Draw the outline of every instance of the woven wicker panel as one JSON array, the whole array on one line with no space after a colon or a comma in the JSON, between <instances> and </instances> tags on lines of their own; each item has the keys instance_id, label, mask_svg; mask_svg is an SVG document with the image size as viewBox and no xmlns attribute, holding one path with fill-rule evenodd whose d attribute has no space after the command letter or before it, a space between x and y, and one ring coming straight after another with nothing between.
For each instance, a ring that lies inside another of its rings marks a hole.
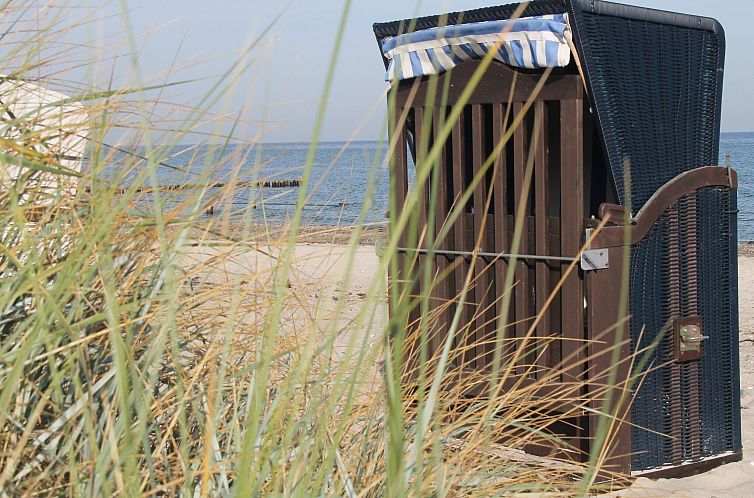
<instances>
[{"instance_id":1,"label":"woven wicker panel","mask_svg":"<svg viewBox=\"0 0 754 498\"><path fill-rule=\"evenodd\" d=\"M638 471L695 461L741 449L738 362L737 281L735 191L711 187L694 192L682 198L660 218L647 238L632 250L630 296L632 350L649 347L659 334L663 334L658 346L651 354L650 369L636 391L635 401L632 407L632 451L632 471ZM702 359L681 363L674 361L673 319L701 316L703 333L711 338L705 341Z\"/></svg>"},{"instance_id":2,"label":"woven wicker panel","mask_svg":"<svg viewBox=\"0 0 754 498\"><path fill-rule=\"evenodd\" d=\"M704 220L698 224L703 229L700 233L699 286L701 315L705 317L704 326L711 332L718 335L707 334L717 339L706 352L701 362L703 371L701 399L702 453L704 457L732 450L741 451L739 352L737 241L736 192L705 189L700 196L700 217Z\"/></svg>"}]
</instances>

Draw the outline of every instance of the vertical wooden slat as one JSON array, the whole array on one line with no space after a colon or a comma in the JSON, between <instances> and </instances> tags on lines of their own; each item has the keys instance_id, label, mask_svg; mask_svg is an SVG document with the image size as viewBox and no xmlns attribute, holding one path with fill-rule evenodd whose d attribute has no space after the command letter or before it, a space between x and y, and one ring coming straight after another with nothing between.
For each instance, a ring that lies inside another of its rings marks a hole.
<instances>
[{"instance_id":1,"label":"vertical wooden slat","mask_svg":"<svg viewBox=\"0 0 754 498\"><path fill-rule=\"evenodd\" d=\"M568 256L576 256L582 244L584 230L583 147L583 102L579 100L563 100L561 104L560 126L561 130L561 254ZM580 383L582 379L584 352L584 339L583 316L584 304L582 284L577 267L564 282L562 289L561 310L563 343L562 347L564 363L569 364L569 368L564 368L563 381L569 383Z\"/></svg>"},{"instance_id":2,"label":"vertical wooden slat","mask_svg":"<svg viewBox=\"0 0 754 498\"><path fill-rule=\"evenodd\" d=\"M561 142L561 254L565 256L576 256L582 243L584 230L583 146L584 142L583 129L583 100L565 100L561 102L560 122ZM584 308L584 295L578 267L564 281L561 291L561 320L563 373L562 381L572 388L573 397L585 395L583 371L585 370L584 360L586 351L583 316ZM588 416L580 417L577 427L578 438L583 438L588 435Z\"/></svg>"},{"instance_id":3,"label":"vertical wooden slat","mask_svg":"<svg viewBox=\"0 0 754 498\"><path fill-rule=\"evenodd\" d=\"M394 203L391 207L390 217L397 221L404 209L408 191L408 136L406 122L400 123L391 118L389 125L390 136L395 138L395 148L392 152L391 177L392 194ZM397 253L395 257L397 261L397 273L390 283L392 289L401 301L401 305L405 305L406 301L410 299L410 291L407 281L408 266L412 256L404 253ZM409 348L405 357L407 363L406 367L409 371L413 371L416 364L416 356ZM398 243L400 247L406 247L407 242L406 229L398 234ZM404 108L398 108L395 116L400 116L404 113ZM407 323L396 324L398 329L406 329ZM394 317L394 312L391 308L390 315ZM389 303L394 304L391 298Z\"/></svg>"},{"instance_id":4,"label":"vertical wooden slat","mask_svg":"<svg viewBox=\"0 0 754 498\"><path fill-rule=\"evenodd\" d=\"M420 169L428 167L424 162L426 153L429 147L429 130L424 128L424 109L418 106L415 110L415 145L417 158L417 174ZM423 188L417 193L419 197L418 209L417 240L421 247L426 247L427 211L427 192L429 188L429 179Z\"/></svg>"},{"instance_id":5,"label":"vertical wooden slat","mask_svg":"<svg viewBox=\"0 0 754 498\"><path fill-rule=\"evenodd\" d=\"M619 315L623 269L623 247L609 249L610 268L603 270L588 272L588 323L591 339L587 346L590 360L589 369L590 403L593 411L589 423L589 437L594 439L600 416L596 413L610 413L616 415L617 421L611 424L611 430L606 441L610 443L603 468L606 478L611 473L630 475L631 465L630 390L627 381L630 376L630 347L628 340L629 322L624 322L622 338L617 337L615 326L619 321ZM616 369L618 384L612 392L612 407L605 404L604 396L609 374L611 369ZM621 362L617 365L612 365L612 352L615 347L620 347ZM623 404L618 403L623 398Z\"/></svg>"},{"instance_id":6,"label":"vertical wooden slat","mask_svg":"<svg viewBox=\"0 0 754 498\"><path fill-rule=\"evenodd\" d=\"M486 370L490 369L493 356L496 337L497 313L496 307L495 278L495 264L492 257L485 259L485 312L484 343L482 349L481 361L483 366ZM493 252L495 246L494 215L488 215L485 229L484 242L485 251ZM493 187L490 183L487 186L488 191ZM492 126L490 121L487 126ZM492 211L492 206L490 203L490 210ZM490 191L487 195L491 195Z\"/></svg>"},{"instance_id":7,"label":"vertical wooden slat","mask_svg":"<svg viewBox=\"0 0 754 498\"><path fill-rule=\"evenodd\" d=\"M487 314L484 310L486 306L488 275L486 271L486 260L482 258L477 258L474 265L474 297L475 309L474 332L472 336L474 341L474 364L477 369L483 369L485 332L485 318ZM478 176L484 161L484 129L483 110L481 105L475 103L471 110L472 144L472 164L474 177ZM485 181L483 178L475 187L473 195L473 220L474 226L472 247L477 248L477 241L481 245L480 250L484 250L484 241L483 232L485 228L485 211L486 189Z\"/></svg>"},{"instance_id":8,"label":"vertical wooden slat","mask_svg":"<svg viewBox=\"0 0 754 498\"><path fill-rule=\"evenodd\" d=\"M460 203L464 190L464 159L463 113L453 125L451 136L453 155L453 195L454 203ZM458 251L465 251L466 225L465 206L459 206L460 213L453 226L454 248ZM456 297L460 297L466 274L466 259L462 256L456 256L454 273ZM456 351L460 348L464 348L467 342L464 337L465 332L464 328L468 323L466 310L468 306L464 305L461 312L459 329L456 333L454 344ZM466 353L455 356L457 366L465 363Z\"/></svg>"},{"instance_id":9,"label":"vertical wooden slat","mask_svg":"<svg viewBox=\"0 0 754 498\"><path fill-rule=\"evenodd\" d=\"M528 195L530 185L524 185L528 152L528 138L526 119L514 130L514 192L516 193L514 219L517 223L520 218L524 224L524 228L518 249L512 246L511 250L520 254L529 254L528 211L528 202L522 213L517 212L521 196ZM514 322L517 322L515 326L515 350L524 347L523 340L526 336L528 319L531 315L529 307L529 275L527 263L519 258L516 265L515 308ZM523 366L527 356L519 352L519 360L514 372L518 375L522 375L525 370ZM514 103L513 108L514 117L521 115L523 107L522 103Z\"/></svg>"},{"instance_id":10,"label":"vertical wooden slat","mask_svg":"<svg viewBox=\"0 0 754 498\"><path fill-rule=\"evenodd\" d=\"M556 367L561 364L562 356L561 351L562 343L559 339L561 335L561 294L559 291L554 297L550 307L550 316L551 342L548 347L549 353L549 365ZM548 246L553 256L560 256L560 219L558 210L558 216L549 218L548 223ZM553 290L560 280L565 265L550 266L549 272L550 278L549 287ZM554 188L551 184L549 188ZM559 380L559 376L554 378ZM559 161L557 170L559 170ZM559 203L557 208L559 211Z\"/></svg>"},{"instance_id":11,"label":"vertical wooden slat","mask_svg":"<svg viewBox=\"0 0 754 498\"><path fill-rule=\"evenodd\" d=\"M432 353L436 354L443 346L451 319L450 308L448 304L452 298L449 277L445 276L448 266L448 258L444 255L435 256L438 279L433 290L433 307L442 307L444 311L440 314L437 332L432 343ZM435 190L435 233L439 235L445 224L449 208L447 200L448 190L447 163L447 150L448 144L444 142L438 165L439 169L437 177L438 181ZM437 144L439 132L445 120L444 109L436 106L433 110L433 133ZM440 250L448 250L448 237L435 241Z\"/></svg>"},{"instance_id":12,"label":"vertical wooden slat","mask_svg":"<svg viewBox=\"0 0 754 498\"><path fill-rule=\"evenodd\" d=\"M428 348L429 344L423 344L420 339L421 325L421 298L424 294L424 278L422 266L427 258L422 254L418 252L410 255L412 262L411 270L409 274L415 281L411 294L414 305L409 316L409 330L414 334L413 341L419 355L422 346ZM416 170L417 176L419 172L428 166L425 161L426 152L429 145L429 130L424 128L424 109L420 107L414 107L414 138ZM411 233L409 237L409 244L414 243L413 247L426 248L427 208L427 197L428 181L422 188L416 183L418 202L415 214L416 218L415 232Z\"/></svg>"},{"instance_id":13,"label":"vertical wooden slat","mask_svg":"<svg viewBox=\"0 0 754 498\"><path fill-rule=\"evenodd\" d=\"M389 214L397 220L403 210L408 191L407 174L407 153L407 130L404 122L398 129L398 123L394 123L391 119L390 126L390 136L399 135L395 142L395 149L392 153L393 162L391 174L394 179L392 187L394 192L396 208L398 212ZM405 248L405 231L399 234L399 244ZM399 115L403 113L404 109L398 109L395 113Z\"/></svg>"},{"instance_id":14,"label":"vertical wooden slat","mask_svg":"<svg viewBox=\"0 0 754 498\"><path fill-rule=\"evenodd\" d=\"M398 127L399 123L396 123L391 120L390 125L390 136L399 135L395 142L395 149L392 153L392 186L395 212L390 213L391 218L398 219L403 211L408 191L407 172L408 163L407 156L408 152L407 141L408 137L405 122ZM398 282L391 283L398 286L398 290L404 288L402 281L405 277L406 266L408 255L401 253L397 254L398 266ZM404 229L399 235L399 245L404 248L406 244L406 234ZM395 114L400 115L403 113L403 109L398 109Z\"/></svg>"},{"instance_id":15,"label":"vertical wooden slat","mask_svg":"<svg viewBox=\"0 0 754 498\"><path fill-rule=\"evenodd\" d=\"M494 166L493 199L495 210L494 226L495 230L495 252L500 253L506 252L508 246L507 233L507 207L506 203L507 169L505 149L495 159ZM507 269L507 259L501 258L496 261L494 270L495 280L495 296L497 300L496 311L496 318L502 314L502 296L505 291L504 286L505 276ZM492 119L493 126L494 148L504 138L505 126L503 122L505 114L505 106L501 104L493 104ZM492 344L488 354L490 362L496 347L502 347L502 344ZM495 327L499 326L496 322Z\"/></svg>"},{"instance_id":16,"label":"vertical wooden slat","mask_svg":"<svg viewBox=\"0 0 754 498\"><path fill-rule=\"evenodd\" d=\"M545 102L537 102L535 109L535 121L539 129L535 157L535 210L536 254L541 255L549 255L548 212L548 198L549 192L548 183L547 142L546 132L547 128L545 106ZM549 357L547 350L548 338L550 334L550 314L548 310L543 315L537 327L536 357L538 377L545 375ZM537 261L536 266L536 285L535 292L537 313L542 313L549 294L549 267L547 261Z\"/></svg>"}]
</instances>

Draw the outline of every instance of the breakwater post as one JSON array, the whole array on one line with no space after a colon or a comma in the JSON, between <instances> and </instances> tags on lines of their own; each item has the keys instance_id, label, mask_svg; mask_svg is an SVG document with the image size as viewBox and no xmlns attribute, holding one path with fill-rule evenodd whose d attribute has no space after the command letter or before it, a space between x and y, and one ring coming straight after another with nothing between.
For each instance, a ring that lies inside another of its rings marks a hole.
<instances>
[{"instance_id":1,"label":"breakwater post","mask_svg":"<svg viewBox=\"0 0 754 498\"><path fill-rule=\"evenodd\" d=\"M295 179L270 180L262 181L250 181L231 183L220 183L220 182L205 184L179 184L163 185L155 189L151 187L140 187L134 190L134 193L148 193L156 191L162 191L166 192L208 188L287 188L300 187L302 182L300 177ZM125 194L129 189L121 188L116 191L120 194ZM86 191L92 191L88 187Z\"/></svg>"}]
</instances>

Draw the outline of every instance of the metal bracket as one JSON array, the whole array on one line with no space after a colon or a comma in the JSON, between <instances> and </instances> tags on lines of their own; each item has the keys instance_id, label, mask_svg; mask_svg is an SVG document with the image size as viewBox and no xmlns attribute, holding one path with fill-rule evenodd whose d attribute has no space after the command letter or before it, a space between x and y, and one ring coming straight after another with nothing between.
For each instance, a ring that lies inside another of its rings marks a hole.
<instances>
[{"instance_id":1,"label":"metal bracket","mask_svg":"<svg viewBox=\"0 0 754 498\"><path fill-rule=\"evenodd\" d=\"M703 335L702 322L701 317L693 317L689 318L676 320L674 327L674 332L675 354L676 360L680 362L700 359L703 354L703 341L708 340L708 336Z\"/></svg>"},{"instance_id":2,"label":"metal bracket","mask_svg":"<svg viewBox=\"0 0 754 498\"><path fill-rule=\"evenodd\" d=\"M584 251L581 256L581 262L580 260L581 269L585 271L595 271L609 268L609 249L593 249Z\"/></svg>"}]
</instances>

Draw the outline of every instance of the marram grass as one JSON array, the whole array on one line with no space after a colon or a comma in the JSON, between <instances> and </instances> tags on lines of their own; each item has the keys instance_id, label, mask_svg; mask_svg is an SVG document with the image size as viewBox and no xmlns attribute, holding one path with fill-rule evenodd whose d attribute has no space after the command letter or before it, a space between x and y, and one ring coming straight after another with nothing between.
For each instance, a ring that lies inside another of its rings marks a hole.
<instances>
[{"instance_id":1,"label":"marram grass","mask_svg":"<svg viewBox=\"0 0 754 498\"><path fill-rule=\"evenodd\" d=\"M402 216L393 218L374 278L355 306L348 296L350 282L361 271L358 244L362 227L353 226L349 240L336 248L339 272L335 283L308 278L300 271L297 247L307 189L302 187L296 214L285 229L267 224L251 206L229 216L203 217L208 206L231 205L235 184L262 176L264 171L243 171L244 154L197 156L182 168L196 173L182 177L189 183L223 181L223 189L159 192L157 176L176 144L191 141L229 144L239 136L191 134L191 129L224 129L208 111L225 91L231 91L258 46L254 44L215 82L199 106L183 113L181 123L154 121L155 110L170 106L154 96L171 85L137 83L127 88L90 88L58 78L58 69L72 53L47 46L76 26L65 26L65 6L56 5L45 26L25 16L39 5L21 0L0 7L11 42L2 54L15 79L43 74L40 83L61 88L86 107L87 125L77 132L87 137L87 167L81 174L68 170L60 157L37 146L45 130L29 129L1 143L3 167L15 166L20 172L0 190L0 485L2 496L484 496L513 493L559 496L587 492L599 465L588 468L529 457L521 450L548 438L546 428L573 415L549 409L566 401L576 410L585 404L582 385L566 385L549 400L535 397L536 385L506 387L483 374L460 381L449 365L475 360L468 349L445 347L415 363L407 352L425 349L414 342L431 340L438 317L425 296L412 296L405 285L387 286L387 274L395 275L399 233L416 233L416 219L409 214L419 198L413 191ZM524 341L509 358L496 351L494 379L504 379L527 347ZM440 152L436 146L420 153L427 158L417 176L417 191L432 177ZM124 149L109 142L114 130L132 142L147 145L145 155L114 155ZM75 177L77 189L50 195L38 179ZM350 5L346 1L323 97L326 102ZM322 105L302 180L309 186L321 119L327 109ZM437 277L418 263L412 275L430 283ZM451 331L460 337L473 331L456 316ZM368 187L372 192L381 158L375 158ZM0 122L0 132L19 125L7 117ZM462 394L475 383L482 387L473 399ZM104 166L117 159L121 162L115 174ZM418 320L407 322L410 310L419 309ZM475 285L472 267L466 287ZM220 166L231 172L218 179ZM498 149L483 167L490 168ZM466 288L456 300L466 302ZM392 120L407 119L392 111ZM450 124L439 132L447 137Z\"/></svg>"}]
</instances>

